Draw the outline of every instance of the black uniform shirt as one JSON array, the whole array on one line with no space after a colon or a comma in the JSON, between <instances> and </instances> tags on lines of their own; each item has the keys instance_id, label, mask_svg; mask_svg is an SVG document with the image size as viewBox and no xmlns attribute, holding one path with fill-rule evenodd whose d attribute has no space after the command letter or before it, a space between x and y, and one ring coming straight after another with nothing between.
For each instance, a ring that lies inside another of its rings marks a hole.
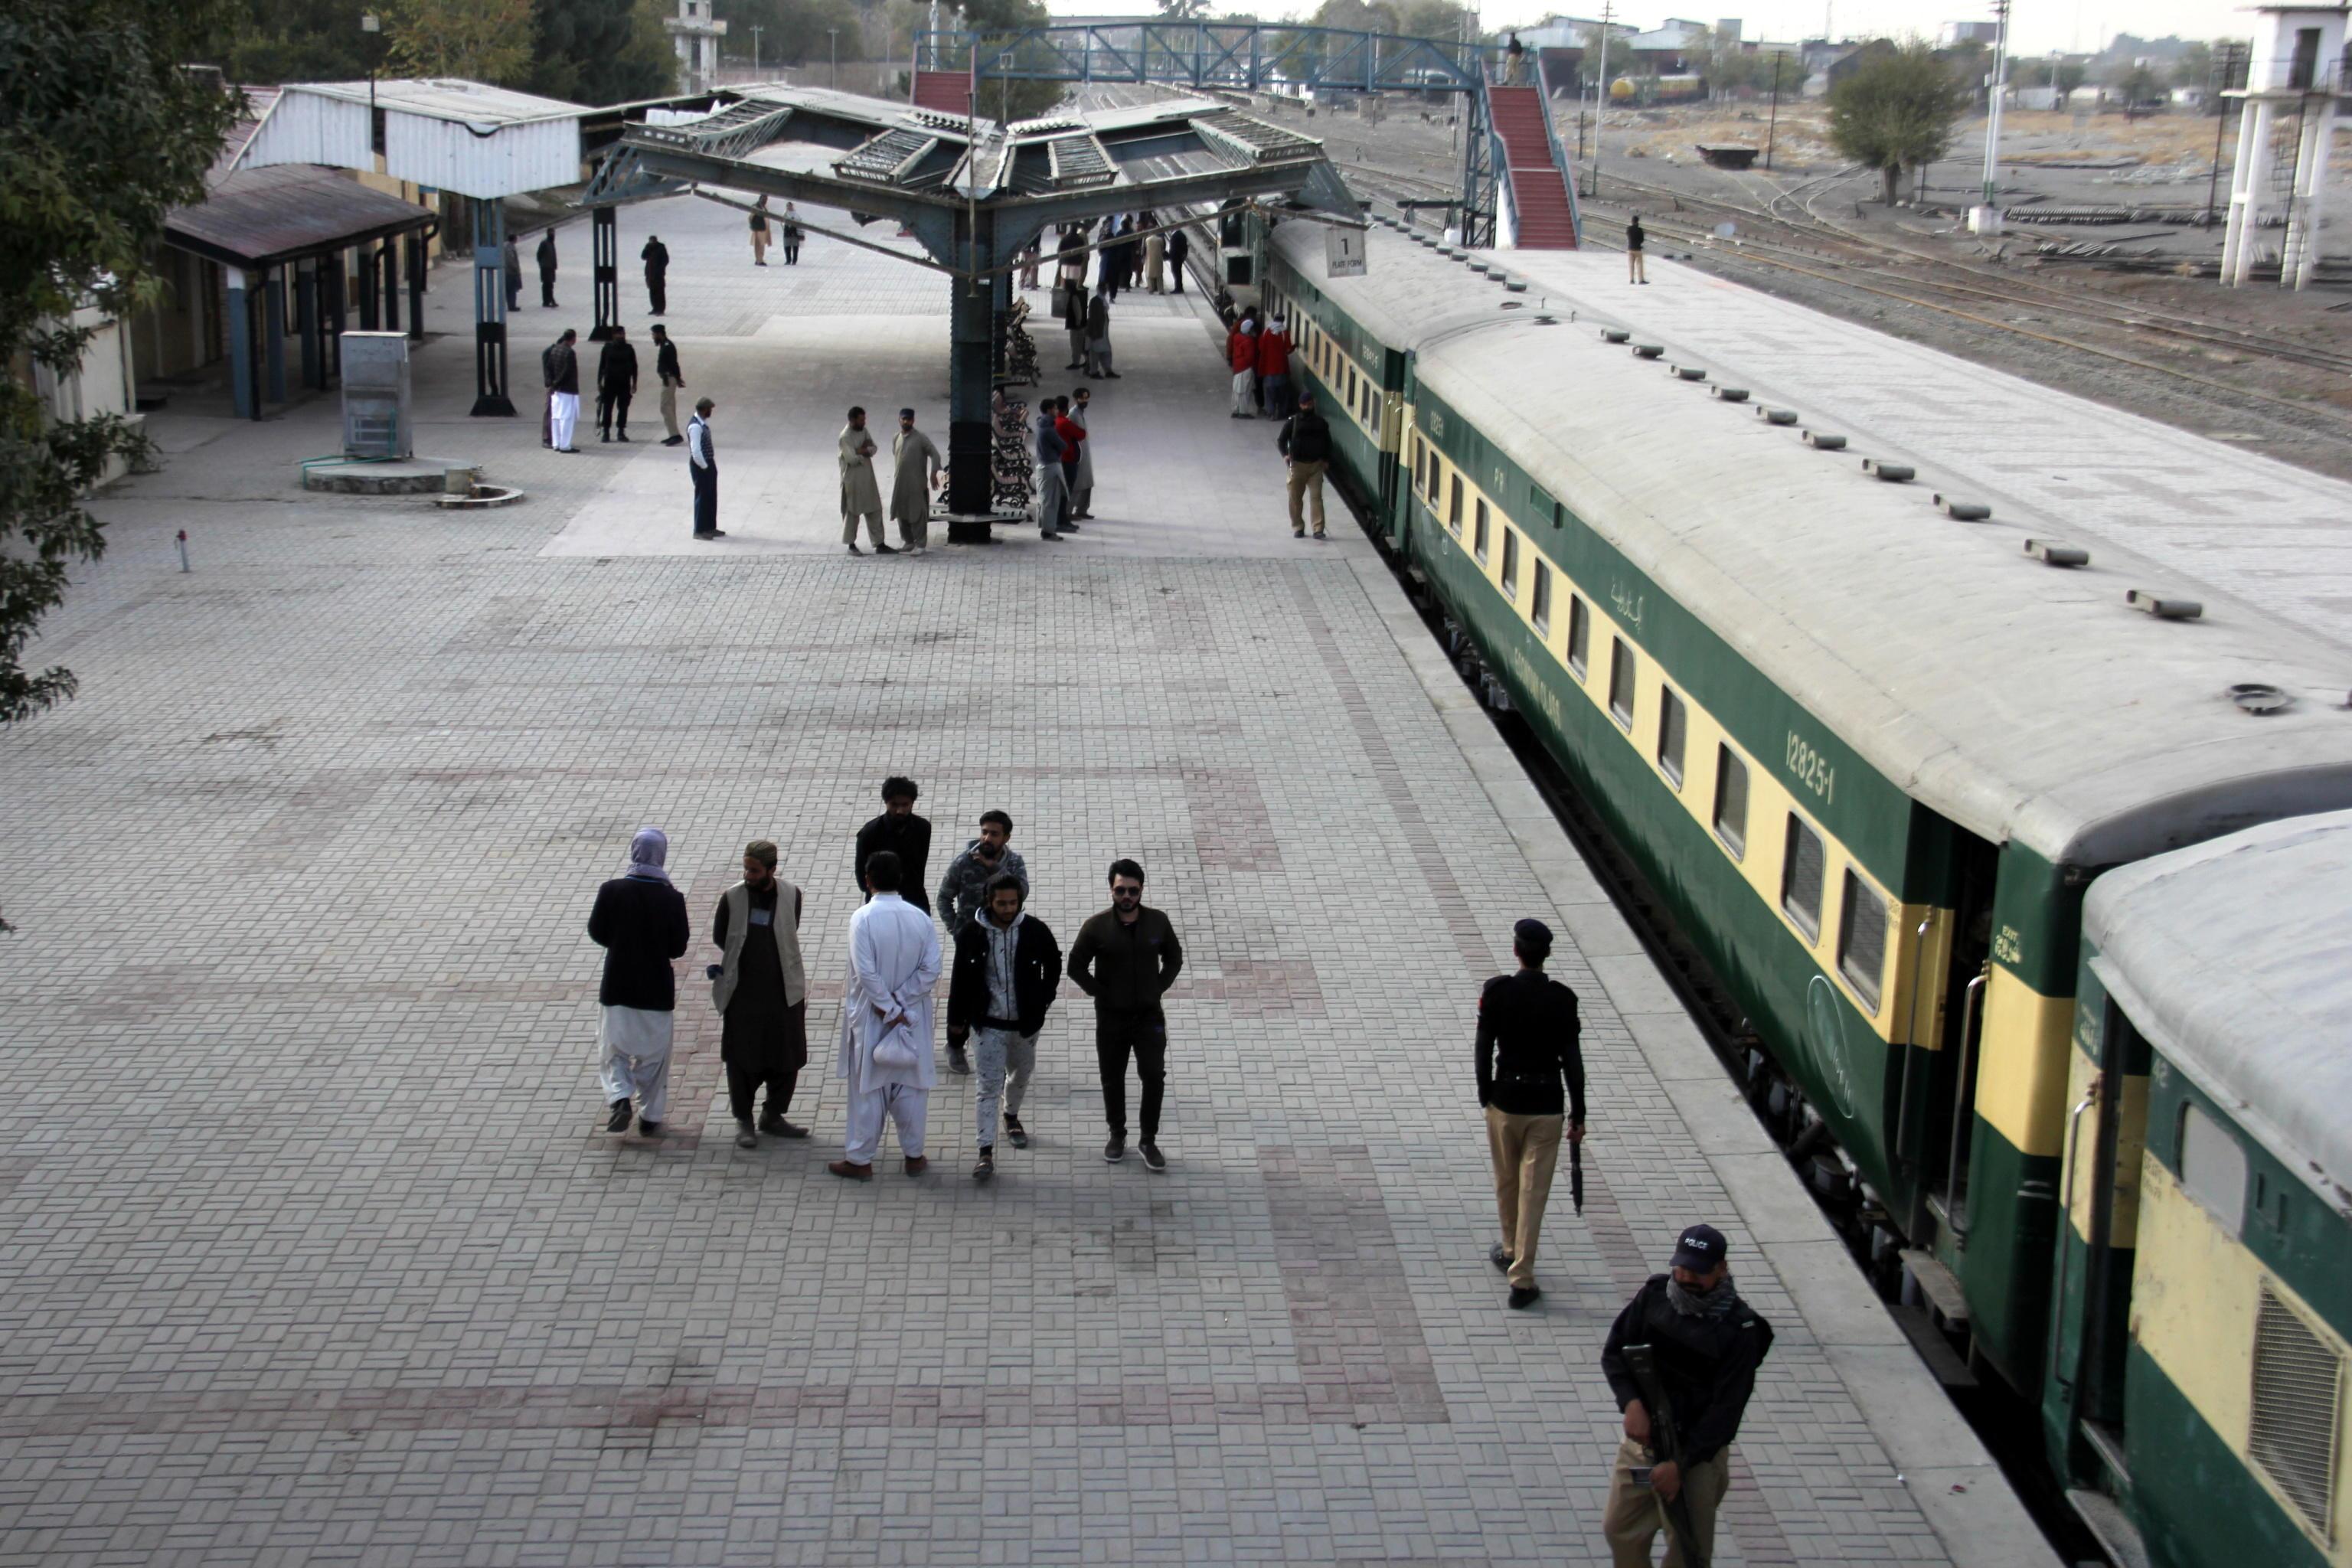
<instances>
[{"instance_id":1,"label":"black uniform shirt","mask_svg":"<svg viewBox=\"0 0 2352 1568\"><path fill-rule=\"evenodd\" d=\"M1737 1300L1726 1313L1687 1315L1677 1310L1666 1294L1670 1275L1654 1275L1620 1313L1606 1341L1601 1363L1621 1411L1642 1394L1622 1357L1625 1345L1649 1343L1683 1451L1680 1458L1685 1469L1712 1458L1732 1441L1754 1386L1756 1372L1773 1341L1772 1330L1744 1300Z\"/></svg>"},{"instance_id":2,"label":"black uniform shirt","mask_svg":"<svg viewBox=\"0 0 2352 1568\"><path fill-rule=\"evenodd\" d=\"M1517 1115L1559 1115L1568 1100L1572 1121L1582 1123L1587 1113L1576 997L1572 991L1537 970L1523 970L1489 980L1481 994L1476 1037L1476 1077L1480 1103Z\"/></svg>"}]
</instances>

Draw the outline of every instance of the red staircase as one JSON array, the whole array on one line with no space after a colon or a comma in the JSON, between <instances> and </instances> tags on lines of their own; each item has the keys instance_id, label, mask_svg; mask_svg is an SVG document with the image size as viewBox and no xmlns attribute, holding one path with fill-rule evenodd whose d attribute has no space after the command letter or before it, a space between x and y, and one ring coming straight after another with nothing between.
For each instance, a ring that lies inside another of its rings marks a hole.
<instances>
[{"instance_id":1,"label":"red staircase","mask_svg":"<svg viewBox=\"0 0 2352 1568\"><path fill-rule=\"evenodd\" d=\"M1548 111L1539 88L1489 86L1487 92L1491 120L1505 148L1514 207L1517 216L1517 246L1528 249L1576 249L1576 227L1564 171L1554 163L1552 141L1545 123Z\"/></svg>"},{"instance_id":2,"label":"red staircase","mask_svg":"<svg viewBox=\"0 0 2352 1568\"><path fill-rule=\"evenodd\" d=\"M968 118L971 111L971 79L968 71L919 70L914 73L913 106L960 118Z\"/></svg>"}]
</instances>

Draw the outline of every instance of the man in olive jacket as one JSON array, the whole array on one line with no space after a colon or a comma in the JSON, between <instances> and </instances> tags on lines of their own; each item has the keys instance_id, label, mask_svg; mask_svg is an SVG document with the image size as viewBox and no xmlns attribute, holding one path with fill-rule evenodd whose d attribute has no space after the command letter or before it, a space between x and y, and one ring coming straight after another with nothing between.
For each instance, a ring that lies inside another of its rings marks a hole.
<instances>
[{"instance_id":1,"label":"man in olive jacket","mask_svg":"<svg viewBox=\"0 0 2352 1568\"><path fill-rule=\"evenodd\" d=\"M1069 975L1096 1003L1097 1055L1109 1137L1103 1158L1111 1163L1123 1160L1128 1129L1125 1097L1127 1064L1131 1054L1142 1086L1139 1150L1148 1172L1164 1173L1167 1163L1156 1142L1165 1083L1166 1033L1160 1001L1181 970L1182 952L1171 924L1162 911L1141 905L1144 872L1135 860L1121 858L1109 867L1112 906L1084 922L1070 953Z\"/></svg>"}]
</instances>

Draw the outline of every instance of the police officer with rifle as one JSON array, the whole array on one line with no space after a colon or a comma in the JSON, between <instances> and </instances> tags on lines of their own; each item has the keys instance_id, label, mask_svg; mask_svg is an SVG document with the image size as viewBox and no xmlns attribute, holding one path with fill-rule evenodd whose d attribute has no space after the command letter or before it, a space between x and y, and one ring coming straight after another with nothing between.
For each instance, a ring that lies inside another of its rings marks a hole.
<instances>
[{"instance_id":1,"label":"police officer with rifle","mask_svg":"<svg viewBox=\"0 0 2352 1568\"><path fill-rule=\"evenodd\" d=\"M1653 1539L1663 1522L1670 1534L1664 1568L1709 1568L1717 1510L1728 1483L1728 1449L1773 1337L1769 1326L1739 1298L1729 1278L1724 1237L1711 1226L1693 1225L1680 1235L1669 1274L1652 1276L1620 1313L1606 1341L1601 1366L1623 1415L1624 1436L1615 1460L1603 1525L1616 1568L1647 1568Z\"/></svg>"}]
</instances>

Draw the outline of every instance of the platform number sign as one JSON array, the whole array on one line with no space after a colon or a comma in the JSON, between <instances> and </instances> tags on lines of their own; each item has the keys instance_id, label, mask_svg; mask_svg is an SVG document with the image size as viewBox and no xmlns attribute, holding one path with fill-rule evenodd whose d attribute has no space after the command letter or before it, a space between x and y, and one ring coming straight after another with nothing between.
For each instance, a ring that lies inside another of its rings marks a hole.
<instances>
[{"instance_id":1,"label":"platform number sign","mask_svg":"<svg viewBox=\"0 0 2352 1568\"><path fill-rule=\"evenodd\" d=\"M1327 229L1327 271L1328 278L1364 277L1367 271L1367 255L1364 231L1331 226Z\"/></svg>"}]
</instances>

